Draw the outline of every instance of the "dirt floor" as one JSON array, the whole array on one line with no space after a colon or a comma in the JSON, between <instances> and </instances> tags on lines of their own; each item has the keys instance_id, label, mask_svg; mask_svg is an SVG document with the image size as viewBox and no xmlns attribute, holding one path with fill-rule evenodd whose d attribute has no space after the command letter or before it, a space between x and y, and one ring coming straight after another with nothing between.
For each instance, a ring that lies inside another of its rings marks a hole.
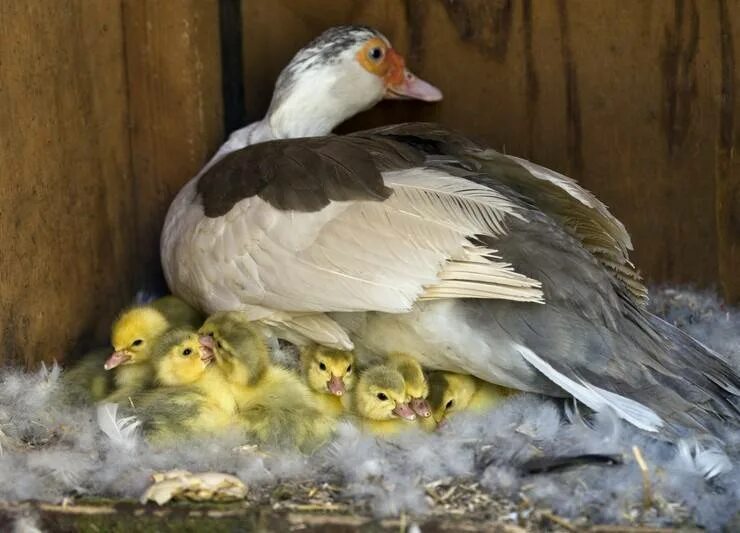
<instances>
[{"instance_id":1,"label":"dirt floor","mask_svg":"<svg viewBox=\"0 0 740 533\"><path fill-rule=\"evenodd\" d=\"M326 484L315 486L307 483L280 485L269 491L251 493L245 501L223 504L176 502L160 507L155 504L143 505L133 500L118 500L82 499L55 504L35 502L0 503L0 531L119 532L175 531L180 532L261 531L346 532L463 532L467 531L516 532L570 532L579 531L609 533L642 533L672 531L698 531L679 507L651 504L649 508L637 510L625 519L624 525L600 525L590 523L585 509L582 517L570 521L547 510L532 506L524 493L520 494L519 502L494 498L474 482L443 482L428 483L426 490L431 512L420 518L408 515L387 519L373 519L361 502L341 501L339 488ZM672 513L675 529L659 528L650 526L658 513Z\"/></svg>"}]
</instances>

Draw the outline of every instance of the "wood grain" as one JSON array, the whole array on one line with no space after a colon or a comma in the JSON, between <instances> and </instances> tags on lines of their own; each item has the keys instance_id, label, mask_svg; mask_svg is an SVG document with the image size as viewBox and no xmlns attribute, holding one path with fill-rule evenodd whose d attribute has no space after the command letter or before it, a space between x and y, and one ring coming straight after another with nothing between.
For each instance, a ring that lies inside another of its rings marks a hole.
<instances>
[{"instance_id":1,"label":"wood grain","mask_svg":"<svg viewBox=\"0 0 740 533\"><path fill-rule=\"evenodd\" d=\"M174 194L201 166L222 140L220 53L217 1L175 0L166 2L113 0L50 2L0 2L0 163L1 175L0 202L0 359L4 362L22 361L29 367L39 361L61 360L84 345L107 342L112 316L132 300L137 289L158 287L158 244L163 216Z\"/></svg>"},{"instance_id":2,"label":"wood grain","mask_svg":"<svg viewBox=\"0 0 740 533\"><path fill-rule=\"evenodd\" d=\"M332 2L328 0L281 0L269 2L242 0L247 118L253 120L263 117L278 72L301 46L328 26L344 23L368 23L384 31L418 74L442 88L446 99L438 105L388 101L350 121L341 131L410 120L433 120L475 136L506 152L523 156L574 177L596 193L625 223L635 242L635 260L650 282L691 283L706 287L721 283L729 300L740 300L740 195L740 171L735 157L739 76L734 66L740 40L737 3L688 0L652 2L613 0L558 0L544 3L530 0L468 0L460 3L441 0L393 0Z\"/></svg>"},{"instance_id":3,"label":"wood grain","mask_svg":"<svg viewBox=\"0 0 740 533\"><path fill-rule=\"evenodd\" d=\"M30 363L62 358L81 338L104 339L112 316L131 296L135 254L130 245L135 239L132 208L134 191L129 161L125 72L123 57L120 6L115 0L53 2L30 0L26 2L0 2L0 182L0 360Z\"/></svg>"},{"instance_id":4,"label":"wood grain","mask_svg":"<svg viewBox=\"0 0 740 533\"><path fill-rule=\"evenodd\" d=\"M210 157L223 139L223 115L221 93L221 66L218 0L123 0L123 15L131 132L132 165L136 183L136 213L138 266L136 282L139 288L163 289L158 251L160 230L169 204L183 184L195 174Z\"/></svg>"}]
</instances>

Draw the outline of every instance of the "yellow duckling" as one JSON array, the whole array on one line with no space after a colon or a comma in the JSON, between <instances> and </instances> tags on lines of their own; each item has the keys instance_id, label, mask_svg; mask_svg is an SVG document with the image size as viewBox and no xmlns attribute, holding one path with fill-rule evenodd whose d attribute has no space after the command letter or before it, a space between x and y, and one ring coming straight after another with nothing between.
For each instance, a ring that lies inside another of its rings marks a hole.
<instances>
[{"instance_id":1,"label":"yellow duckling","mask_svg":"<svg viewBox=\"0 0 740 533\"><path fill-rule=\"evenodd\" d=\"M318 345L311 345L301 349L300 356L303 375L316 400L321 404L323 411L331 416L339 417L345 410L346 406L347 393L354 388L356 371L353 366L355 361L354 353L350 351L344 351L333 349Z\"/></svg>"},{"instance_id":2,"label":"yellow duckling","mask_svg":"<svg viewBox=\"0 0 740 533\"><path fill-rule=\"evenodd\" d=\"M427 418L431 416L432 412L427 399L429 392L429 388L427 380L422 368L418 361L411 356L400 352L393 352L389 354L388 365L399 372L403 378L406 385L406 392L408 397L410 397L409 405L417 415L423 418Z\"/></svg>"},{"instance_id":3,"label":"yellow duckling","mask_svg":"<svg viewBox=\"0 0 740 533\"><path fill-rule=\"evenodd\" d=\"M63 400L75 404L85 404L94 403L104 399L112 392L114 386L112 374L105 371L102 364L110 353L110 348L98 348L85 355L69 369L63 372L61 393Z\"/></svg>"},{"instance_id":4,"label":"yellow duckling","mask_svg":"<svg viewBox=\"0 0 740 533\"><path fill-rule=\"evenodd\" d=\"M258 324L248 322L240 312L223 312L211 316L200 329L202 344L212 351L217 365L222 371L236 400L240 419L250 435L260 443L270 446L293 445L301 450L309 451L329 440L334 428L334 420L322 410L307 387L294 373L271 364L265 331Z\"/></svg>"},{"instance_id":5,"label":"yellow duckling","mask_svg":"<svg viewBox=\"0 0 740 533\"><path fill-rule=\"evenodd\" d=\"M111 340L114 350L104 365L105 370L115 369L114 378L116 390L106 401L116 402L124 400L133 393L151 385L154 373L151 360L152 348L157 338L171 329L179 327L188 327L197 328L202 319L197 311L181 300L173 296L166 296L146 305L133 307L124 311L113 324L111 332Z\"/></svg>"},{"instance_id":6,"label":"yellow duckling","mask_svg":"<svg viewBox=\"0 0 740 533\"><path fill-rule=\"evenodd\" d=\"M362 372L352 395L351 409L363 429L377 436L387 436L392 435L415 426L416 415L407 402L406 386L400 373L394 369L383 365L378 365Z\"/></svg>"},{"instance_id":7,"label":"yellow duckling","mask_svg":"<svg viewBox=\"0 0 740 533\"><path fill-rule=\"evenodd\" d=\"M134 414L144 422L144 428L150 438L161 440L192 434L208 434L238 425L236 414L236 403L227 381L220 369L213 365L213 352L201 345L198 334L192 330L174 329L164 334L155 342L152 352L157 382L161 387L133 397Z\"/></svg>"},{"instance_id":8,"label":"yellow duckling","mask_svg":"<svg viewBox=\"0 0 740 533\"><path fill-rule=\"evenodd\" d=\"M439 371L430 373L429 381L431 390L429 396L433 417L437 424L441 424L448 416L466 409L477 412L481 412L491 408L517 391L489 383L470 375Z\"/></svg>"}]
</instances>

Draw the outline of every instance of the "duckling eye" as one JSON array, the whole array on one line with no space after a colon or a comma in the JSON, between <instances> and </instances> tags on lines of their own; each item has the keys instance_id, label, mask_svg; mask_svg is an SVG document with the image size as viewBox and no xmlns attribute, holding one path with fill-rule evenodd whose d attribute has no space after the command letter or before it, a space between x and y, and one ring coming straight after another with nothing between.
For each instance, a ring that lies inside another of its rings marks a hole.
<instances>
[{"instance_id":1,"label":"duckling eye","mask_svg":"<svg viewBox=\"0 0 740 533\"><path fill-rule=\"evenodd\" d=\"M327 367L326 366L322 361L319 365L319 368L323 371L324 369L325 371Z\"/></svg>"},{"instance_id":2,"label":"duckling eye","mask_svg":"<svg viewBox=\"0 0 740 533\"><path fill-rule=\"evenodd\" d=\"M218 341L217 344L217 348L221 349L223 347L220 341Z\"/></svg>"},{"instance_id":3,"label":"duckling eye","mask_svg":"<svg viewBox=\"0 0 740 533\"><path fill-rule=\"evenodd\" d=\"M192 349L188 348L186 348L182 353L183 356L188 356L192 353Z\"/></svg>"},{"instance_id":4,"label":"duckling eye","mask_svg":"<svg viewBox=\"0 0 740 533\"><path fill-rule=\"evenodd\" d=\"M141 339L137 339L133 341L132 346L138 346L142 345L144 341Z\"/></svg>"},{"instance_id":5,"label":"duckling eye","mask_svg":"<svg viewBox=\"0 0 740 533\"><path fill-rule=\"evenodd\" d=\"M384 401L388 400L388 396L385 394L381 392L377 394L377 398L382 401Z\"/></svg>"},{"instance_id":6,"label":"duckling eye","mask_svg":"<svg viewBox=\"0 0 740 533\"><path fill-rule=\"evenodd\" d=\"M352 370L352 366L351 364L349 365L348 366L346 370L347 373L350 373Z\"/></svg>"},{"instance_id":7,"label":"duckling eye","mask_svg":"<svg viewBox=\"0 0 740 533\"><path fill-rule=\"evenodd\" d=\"M383 58L384 54L384 52L382 48L378 47L372 47L368 52L368 56L371 60L375 61L379 61Z\"/></svg>"},{"instance_id":8,"label":"duckling eye","mask_svg":"<svg viewBox=\"0 0 740 533\"><path fill-rule=\"evenodd\" d=\"M445 409L450 409L454 404L454 399L453 401L452 399L448 401L445 407Z\"/></svg>"}]
</instances>

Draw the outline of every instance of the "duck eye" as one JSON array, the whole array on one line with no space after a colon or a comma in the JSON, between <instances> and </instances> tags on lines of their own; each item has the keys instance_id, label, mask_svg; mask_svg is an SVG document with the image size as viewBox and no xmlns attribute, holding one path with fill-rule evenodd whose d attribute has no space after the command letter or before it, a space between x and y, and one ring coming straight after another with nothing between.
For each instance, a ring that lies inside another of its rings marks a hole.
<instances>
[{"instance_id":1,"label":"duck eye","mask_svg":"<svg viewBox=\"0 0 740 533\"><path fill-rule=\"evenodd\" d=\"M144 341L141 339L137 339L133 341L132 346L138 346L142 345Z\"/></svg>"},{"instance_id":2,"label":"duck eye","mask_svg":"<svg viewBox=\"0 0 740 533\"><path fill-rule=\"evenodd\" d=\"M346 370L347 373L350 373L352 370L352 366L351 364L349 365L348 366Z\"/></svg>"},{"instance_id":3,"label":"duck eye","mask_svg":"<svg viewBox=\"0 0 740 533\"><path fill-rule=\"evenodd\" d=\"M186 348L182 353L183 356L188 356L192 353L192 349L188 348Z\"/></svg>"},{"instance_id":4,"label":"duck eye","mask_svg":"<svg viewBox=\"0 0 740 533\"><path fill-rule=\"evenodd\" d=\"M325 371L327 367L326 366L322 361L319 365L319 368L323 371L324 369Z\"/></svg>"},{"instance_id":5,"label":"duck eye","mask_svg":"<svg viewBox=\"0 0 740 533\"><path fill-rule=\"evenodd\" d=\"M446 409L450 409L454 404L454 399L453 401L452 399L448 401L445 407Z\"/></svg>"},{"instance_id":6,"label":"duck eye","mask_svg":"<svg viewBox=\"0 0 740 533\"><path fill-rule=\"evenodd\" d=\"M384 401L388 400L388 396L385 394L381 392L377 394L377 398L382 401Z\"/></svg>"},{"instance_id":7,"label":"duck eye","mask_svg":"<svg viewBox=\"0 0 740 533\"><path fill-rule=\"evenodd\" d=\"M374 61L378 61L382 59L384 55L384 52L382 48L378 47L372 47L368 52L368 57Z\"/></svg>"}]
</instances>

